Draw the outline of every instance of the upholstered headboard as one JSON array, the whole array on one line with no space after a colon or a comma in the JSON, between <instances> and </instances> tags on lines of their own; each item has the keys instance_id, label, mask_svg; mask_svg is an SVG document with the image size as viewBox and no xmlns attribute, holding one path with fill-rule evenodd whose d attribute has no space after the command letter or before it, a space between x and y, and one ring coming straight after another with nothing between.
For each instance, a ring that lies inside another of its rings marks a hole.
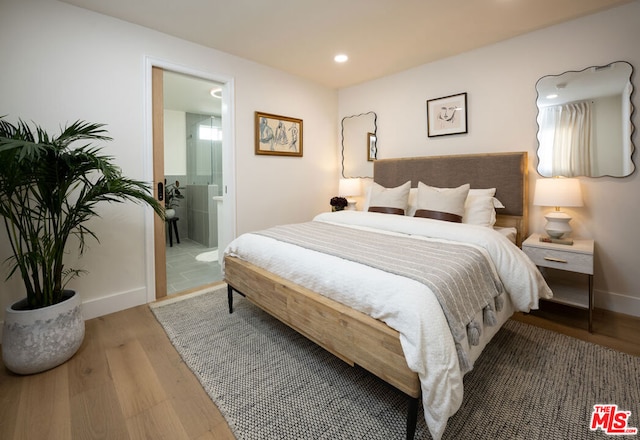
<instances>
[{"instance_id":1,"label":"upholstered headboard","mask_svg":"<svg viewBox=\"0 0 640 440\"><path fill-rule=\"evenodd\" d=\"M417 187L420 181L428 185L438 187L455 187L468 183L473 188L496 188L496 197L504 204L505 208L497 210L497 226L513 226L518 230L517 244L519 245L526 236L528 221L527 152L511 153L478 154L389 159L378 160L374 162L374 182L386 187L396 187L411 179L411 187Z\"/></svg>"}]
</instances>

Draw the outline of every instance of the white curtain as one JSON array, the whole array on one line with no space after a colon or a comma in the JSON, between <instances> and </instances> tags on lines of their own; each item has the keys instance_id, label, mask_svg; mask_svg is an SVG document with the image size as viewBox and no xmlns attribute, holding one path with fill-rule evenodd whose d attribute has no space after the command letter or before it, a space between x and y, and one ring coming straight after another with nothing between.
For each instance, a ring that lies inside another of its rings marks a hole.
<instances>
[{"instance_id":1,"label":"white curtain","mask_svg":"<svg viewBox=\"0 0 640 440\"><path fill-rule=\"evenodd\" d=\"M541 111L540 120L540 132L539 136L540 146L538 153L544 168L539 171L545 176L564 176L568 177L590 175L592 161L592 102L584 101L545 108Z\"/></svg>"}]
</instances>

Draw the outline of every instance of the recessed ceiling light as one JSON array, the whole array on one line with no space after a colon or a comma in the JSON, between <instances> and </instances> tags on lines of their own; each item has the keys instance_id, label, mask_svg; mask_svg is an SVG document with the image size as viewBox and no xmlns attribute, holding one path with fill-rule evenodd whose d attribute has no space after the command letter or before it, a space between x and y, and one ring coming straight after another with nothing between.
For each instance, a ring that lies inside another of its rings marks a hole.
<instances>
[{"instance_id":1,"label":"recessed ceiling light","mask_svg":"<svg viewBox=\"0 0 640 440\"><path fill-rule=\"evenodd\" d=\"M214 88L210 90L211 97L212 96L219 99L223 98L222 97L222 92L221 88Z\"/></svg>"},{"instance_id":2,"label":"recessed ceiling light","mask_svg":"<svg viewBox=\"0 0 640 440\"><path fill-rule=\"evenodd\" d=\"M334 57L334 61L338 63L343 63L347 61L348 60L348 56L345 54L339 54Z\"/></svg>"}]
</instances>

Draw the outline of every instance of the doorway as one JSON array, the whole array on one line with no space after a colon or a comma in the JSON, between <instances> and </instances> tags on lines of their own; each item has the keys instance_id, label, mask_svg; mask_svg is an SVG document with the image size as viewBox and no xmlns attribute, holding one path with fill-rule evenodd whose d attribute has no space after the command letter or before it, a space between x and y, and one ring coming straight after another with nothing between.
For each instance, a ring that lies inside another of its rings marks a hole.
<instances>
[{"instance_id":1,"label":"doorway","mask_svg":"<svg viewBox=\"0 0 640 440\"><path fill-rule=\"evenodd\" d=\"M231 133L227 101L231 96L229 82L178 70L154 66L152 70L154 178L156 195L164 203L167 210L167 221L156 219L154 227L155 259L155 298L198 289L222 280L221 260L224 249L236 232L228 220L235 217L235 209L229 190L229 174L233 172L232 142L227 133Z\"/></svg>"}]
</instances>

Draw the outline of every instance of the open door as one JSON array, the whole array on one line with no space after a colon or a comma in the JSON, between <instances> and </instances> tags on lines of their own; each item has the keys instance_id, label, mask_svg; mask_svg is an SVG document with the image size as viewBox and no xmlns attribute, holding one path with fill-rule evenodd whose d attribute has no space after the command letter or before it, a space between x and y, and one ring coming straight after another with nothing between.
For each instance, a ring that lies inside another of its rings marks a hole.
<instances>
[{"instance_id":1,"label":"open door","mask_svg":"<svg viewBox=\"0 0 640 440\"><path fill-rule=\"evenodd\" d=\"M155 65L151 66L152 95L153 179L155 196L162 204L172 199L164 191L179 184L180 199L166 206L176 211L171 222L154 219L154 235L155 299L176 293L198 290L222 280L221 262L223 251L235 234L235 205L233 186L233 162L232 99L232 81L207 78L197 73Z\"/></svg>"}]
</instances>

